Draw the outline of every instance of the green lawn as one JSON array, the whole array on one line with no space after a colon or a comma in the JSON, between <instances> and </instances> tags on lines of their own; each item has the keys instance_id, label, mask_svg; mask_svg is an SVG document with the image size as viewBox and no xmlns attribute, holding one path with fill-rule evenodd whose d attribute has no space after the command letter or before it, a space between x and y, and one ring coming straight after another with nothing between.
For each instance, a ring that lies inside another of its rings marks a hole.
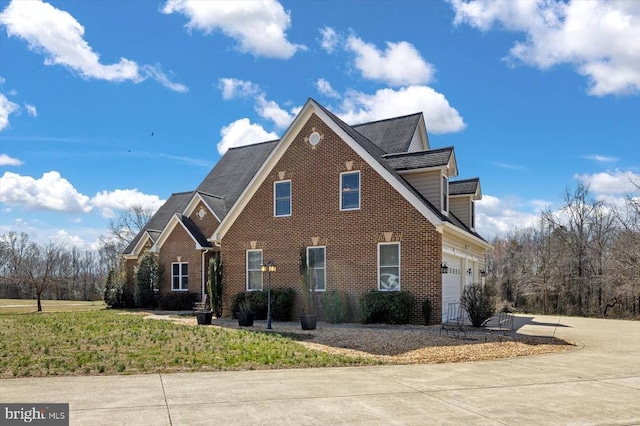
<instances>
[{"instance_id":1,"label":"green lawn","mask_svg":"<svg viewBox=\"0 0 640 426\"><path fill-rule=\"evenodd\" d=\"M65 312L47 312L46 305L43 313L7 313L8 308L0 308L0 377L39 377L57 375L131 374L161 372L209 371L343 366L378 363L367 359L329 354L305 348L290 337L272 333L227 329L209 326L188 326L167 321L145 320L141 314L107 309Z\"/></svg>"},{"instance_id":2,"label":"green lawn","mask_svg":"<svg viewBox=\"0 0 640 426\"><path fill-rule=\"evenodd\" d=\"M59 300L41 300L42 306L44 312L79 311L105 309L107 305L102 301L81 301ZM33 299L0 299L0 315L11 313L25 313L37 311L37 301Z\"/></svg>"}]
</instances>

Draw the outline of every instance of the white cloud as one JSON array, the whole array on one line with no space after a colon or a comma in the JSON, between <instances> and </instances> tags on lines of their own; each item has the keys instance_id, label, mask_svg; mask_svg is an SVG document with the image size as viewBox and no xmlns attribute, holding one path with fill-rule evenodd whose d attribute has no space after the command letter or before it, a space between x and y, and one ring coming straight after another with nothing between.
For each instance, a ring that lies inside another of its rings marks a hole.
<instances>
[{"instance_id":1,"label":"white cloud","mask_svg":"<svg viewBox=\"0 0 640 426\"><path fill-rule=\"evenodd\" d=\"M384 52L377 49L375 45L366 43L359 38L351 35L347 40L346 49L356 54L355 64L365 78L394 86L412 85L429 83L433 79L434 70L433 66L425 61L413 45L404 41L396 43L388 42Z\"/></svg>"},{"instance_id":2,"label":"white cloud","mask_svg":"<svg viewBox=\"0 0 640 426\"><path fill-rule=\"evenodd\" d=\"M169 89L181 92L186 91L186 86L170 82L167 76L160 71L159 67L146 65L141 67L135 62L121 57L119 62L107 65L101 64L99 56L83 38L85 29L72 15L49 4L40 0L26 1L19 1L13 0L0 15L0 24L4 26L9 36L14 36L24 39L29 45L30 49L45 54L45 65L63 65L85 78L92 78L116 82L129 81L138 83L148 78L153 78Z\"/></svg>"},{"instance_id":3,"label":"white cloud","mask_svg":"<svg viewBox=\"0 0 640 426\"><path fill-rule=\"evenodd\" d=\"M445 96L426 86L409 86L398 90L388 89L382 89L371 95L353 91L348 92L341 106L341 112L337 114L347 123L352 125L372 121L414 113L422 111L424 115L427 131L431 133L449 133L464 130L465 124L457 110L451 107Z\"/></svg>"},{"instance_id":4,"label":"white cloud","mask_svg":"<svg viewBox=\"0 0 640 426\"><path fill-rule=\"evenodd\" d=\"M245 81L233 78L220 78L218 87L222 91L223 99L226 100L230 100L236 98L247 98L261 93L260 86L250 81Z\"/></svg>"},{"instance_id":5,"label":"white cloud","mask_svg":"<svg viewBox=\"0 0 640 426\"><path fill-rule=\"evenodd\" d=\"M587 156L583 156L583 158L599 162L606 162L604 163L611 162L617 162L618 158L614 157L599 155L585 155Z\"/></svg>"},{"instance_id":6,"label":"white cloud","mask_svg":"<svg viewBox=\"0 0 640 426\"><path fill-rule=\"evenodd\" d=\"M32 117L37 117L38 114L35 106L30 104L25 104L25 109L26 109L28 114Z\"/></svg>"},{"instance_id":7,"label":"white cloud","mask_svg":"<svg viewBox=\"0 0 640 426\"><path fill-rule=\"evenodd\" d=\"M612 172L603 172L591 174L575 174L573 178L589 187L590 191L594 193L599 200L604 196L623 196L624 194L631 193L637 189L636 185L640 185L640 174L633 173L632 171L626 171L616 170Z\"/></svg>"},{"instance_id":8,"label":"white cloud","mask_svg":"<svg viewBox=\"0 0 640 426\"><path fill-rule=\"evenodd\" d=\"M278 139L278 135L274 133L265 131L259 124L252 124L248 118L244 118L235 121L227 126L223 127L220 133L222 138L217 145L218 152L222 155L230 148L248 145Z\"/></svg>"},{"instance_id":9,"label":"white cloud","mask_svg":"<svg viewBox=\"0 0 640 426\"><path fill-rule=\"evenodd\" d=\"M320 78L315 83L315 85L318 91L322 94L328 97L335 98L339 98L340 94L336 91L333 88L329 82L324 79Z\"/></svg>"},{"instance_id":10,"label":"white cloud","mask_svg":"<svg viewBox=\"0 0 640 426\"><path fill-rule=\"evenodd\" d=\"M8 99L2 94L0 92L0 132L9 125L9 118L10 114L11 114L19 109L19 106Z\"/></svg>"},{"instance_id":11,"label":"white cloud","mask_svg":"<svg viewBox=\"0 0 640 426\"><path fill-rule=\"evenodd\" d=\"M65 230L58 230L55 234L49 237L49 238L52 243L59 244L63 246L68 248L72 247L76 247L80 249L85 249L86 245L85 241L80 237L76 235L71 235Z\"/></svg>"},{"instance_id":12,"label":"white cloud","mask_svg":"<svg viewBox=\"0 0 640 426\"><path fill-rule=\"evenodd\" d=\"M525 34L526 41L517 42L510 50L508 59L515 60L544 69L561 64L572 64L579 74L586 76L589 81L589 94L596 96L634 94L640 93L640 43L638 32L640 25L640 1L614 1L598 0L582 1L572 0L567 2L555 1L527 1L449 0L455 11L454 25L466 23L485 32L498 25L506 30Z\"/></svg>"},{"instance_id":13,"label":"white cloud","mask_svg":"<svg viewBox=\"0 0 640 426\"><path fill-rule=\"evenodd\" d=\"M165 201L161 199L156 195L150 195L139 192L137 189L118 189L113 191L102 191L96 194L91 200L91 204L99 209L102 215L107 218L111 218L115 217L115 210L124 210L133 206L142 206L156 211Z\"/></svg>"},{"instance_id":14,"label":"white cloud","mask_svg":"<svg viewBox=\"0 0 640 426\"><path fill-rule=\"evenodd\" d=\"M323 50L330 54L334 52L336 47L340 42L340 38L334 29L330 27L324 27L319 30L321 35L320 44Z\"/></svg>"},{"instance_id":15,"label":"white cloud","mask_svg":"<svg viewBox=\"0 0 640 426\"><path fill-rule=\"evenodd\" d=\"M256 97L255 102L256 100L255 110L261 117L273 121L278 128L285 129L292 121L295 115L281 108L275 101L267 100L265 96L261 94Z\"/></svg>"},{"instance_id":16,"label":"white cloud","mask_svg":"<svg viewBox=\"0 0 640 426\"><path fill-rule=\"evenodd\" d=\"M23 161L20 160L9 156L10 155L2 154L0 152L0 166L19 166L23 164Z\"/></svg>"},{"instance_id":17,"label":"white cloud","mask_svg":"<svg viewBox=\"0 0 640 426\"><path fill-rule=\"evenodd\" d=\"M502 236L513 231L526 228L535 224L539 217L540 202L524 203L516 198L509 198L501 199L497 197L484 194L482 199L476 202L476 231L486 239L490 240L497 236ZM532 212L532 208L537 210Z\"/></svg>"},{"instance_id":18,"label":"white cloud","mask_svg":"<svg viewBox=\"0 0 640 426\"><path fill-rule=\"evenodd\" d=\"M79 193L73 186L56 171L52 171L43 174L41 178L35 179L29 176L23 176L6 171L0 179L0 201L9 205L21 206L28 210L48 210L71 213L81 212L86 213L90 212L92 208L89 197Z\"/></svg>"},{"instance_id":19,"label":"white cloud","mask_svg":"<svg viewBox=\"0 0 640 426\"><path fill-rule=\"evenodd\" d=\"M276 0L254 1L208 1L186 0L168 0L161 11L166 14L180 13L188 18L187 28L200 30L207 34L218 30L237 41L239 51L257 56L285 59L292 57L299 50L305 50L304 46L293 44L286 39L286 30L291 26L291 19L289 13Z\"/></svg>"}]
</instances>

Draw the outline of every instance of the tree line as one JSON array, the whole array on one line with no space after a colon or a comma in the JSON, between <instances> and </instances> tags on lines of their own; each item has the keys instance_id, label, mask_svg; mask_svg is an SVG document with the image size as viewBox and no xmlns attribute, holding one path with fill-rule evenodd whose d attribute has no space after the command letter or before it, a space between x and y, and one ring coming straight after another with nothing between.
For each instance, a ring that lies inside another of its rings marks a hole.
<instances>
[{"instance_id":1,"label":"tree line","mask_svg":"<svg viewBox=\"0 0 640 426\"><path fill-rule=\"evenodd\" d=\"M535 226L513 232L492 241L493 248L488 260L487 281L494 285L505 307L532 313L618 317L640 316L640 197L627 194L623 204L610 204L594 199L587 186L579 184L574 191L567 190L563 198L563 204L559 210L541 212ZM637 194L640 189L640 182L633 182Z\"/></svg>"}]
</instances>

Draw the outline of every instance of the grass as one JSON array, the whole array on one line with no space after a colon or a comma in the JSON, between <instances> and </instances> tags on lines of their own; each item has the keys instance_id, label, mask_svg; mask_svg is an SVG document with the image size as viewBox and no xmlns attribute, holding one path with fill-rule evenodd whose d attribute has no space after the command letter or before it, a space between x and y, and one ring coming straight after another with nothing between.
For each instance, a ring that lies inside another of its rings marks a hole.
<instances>
[{"instance_id":1,"label":"grass","mask_svg":"<svg viewBox=\"0 0 640 426\"><path fill-rule=\"evenodd\" d=\"M80 301L58 300L41 300L42 306L44 312L57 312L94 310L105 309L107 305L102 301ZM28 313L37 311L37 301L33 299L0 299L0 315L12 313Z\"/></svg>"},{"instance_id":2,"label":"grass","mask_svg":"<svg viewBox=\"0 0 640 426\"><path fill-rule=\"evenodd\" d=\"M77 308L70 311L34 313L31 305L26 306L30 313L9 313L7 308L0 308L0 378L57 376L62 375L136 374L143 373L298 368L360 365L380 362L357 357L330 354L305 348L291 337L274 333L259 333L214 327L192 327L165 321L144 320L142 314L102 309L89 304L83 312ZM54 308L65 310L70 306L63 304ZM44 306L52 309L53 304L47 302Z\"/></svg>"}]
</instances>

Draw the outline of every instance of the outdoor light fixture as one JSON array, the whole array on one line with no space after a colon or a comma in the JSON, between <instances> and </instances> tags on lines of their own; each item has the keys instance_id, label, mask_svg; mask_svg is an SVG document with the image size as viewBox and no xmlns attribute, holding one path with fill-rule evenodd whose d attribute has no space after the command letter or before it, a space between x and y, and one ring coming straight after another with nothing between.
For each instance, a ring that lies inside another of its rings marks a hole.
<instances>
[{"instance_id":1,"label":"outdoor light fixture","mask_svg":"<svg viewBox=\"0 0 640 426\"><path fill-rule=\"evenodd\" d=\"M467 272L469 276L470 275L471 277L472 273L472 268L468 268Z\"/></svg>"},{"instance_id":2,"label":"outdoor light fixture","mask_svg":"<svg viewBox=\"0 0 640 426\"><path fill-rule=\"evenodd\" d=\"M446 262L442 262L441 267L442 274L447 274L449 269Z\"/></svg>"},{"instance_id":3,"label":"outdoor light fixture","mask_svg":"<svg viewBox=\"0 0 640 426\"><path fill-rule=\"evenodd\" d=\"M486 272L483 268L481 271L480 269L480 274L482 277L486 276Z\"/></svg>"},{"instance_id":4,"label":"outdoor light fixture","mask_svg":"<svg viewBox=\"0 0 640 426\"><path fill-rule=\"evenodd\" d=\"M272 329L271 322L271 304L270 300L271 276L271 272L276 272L277 269L276 264L272 261L268 261L270 262L262 263L261 268L261 272L268 272L268 299L267 322L267 329Z\"/></svg>"}]
</instances>

